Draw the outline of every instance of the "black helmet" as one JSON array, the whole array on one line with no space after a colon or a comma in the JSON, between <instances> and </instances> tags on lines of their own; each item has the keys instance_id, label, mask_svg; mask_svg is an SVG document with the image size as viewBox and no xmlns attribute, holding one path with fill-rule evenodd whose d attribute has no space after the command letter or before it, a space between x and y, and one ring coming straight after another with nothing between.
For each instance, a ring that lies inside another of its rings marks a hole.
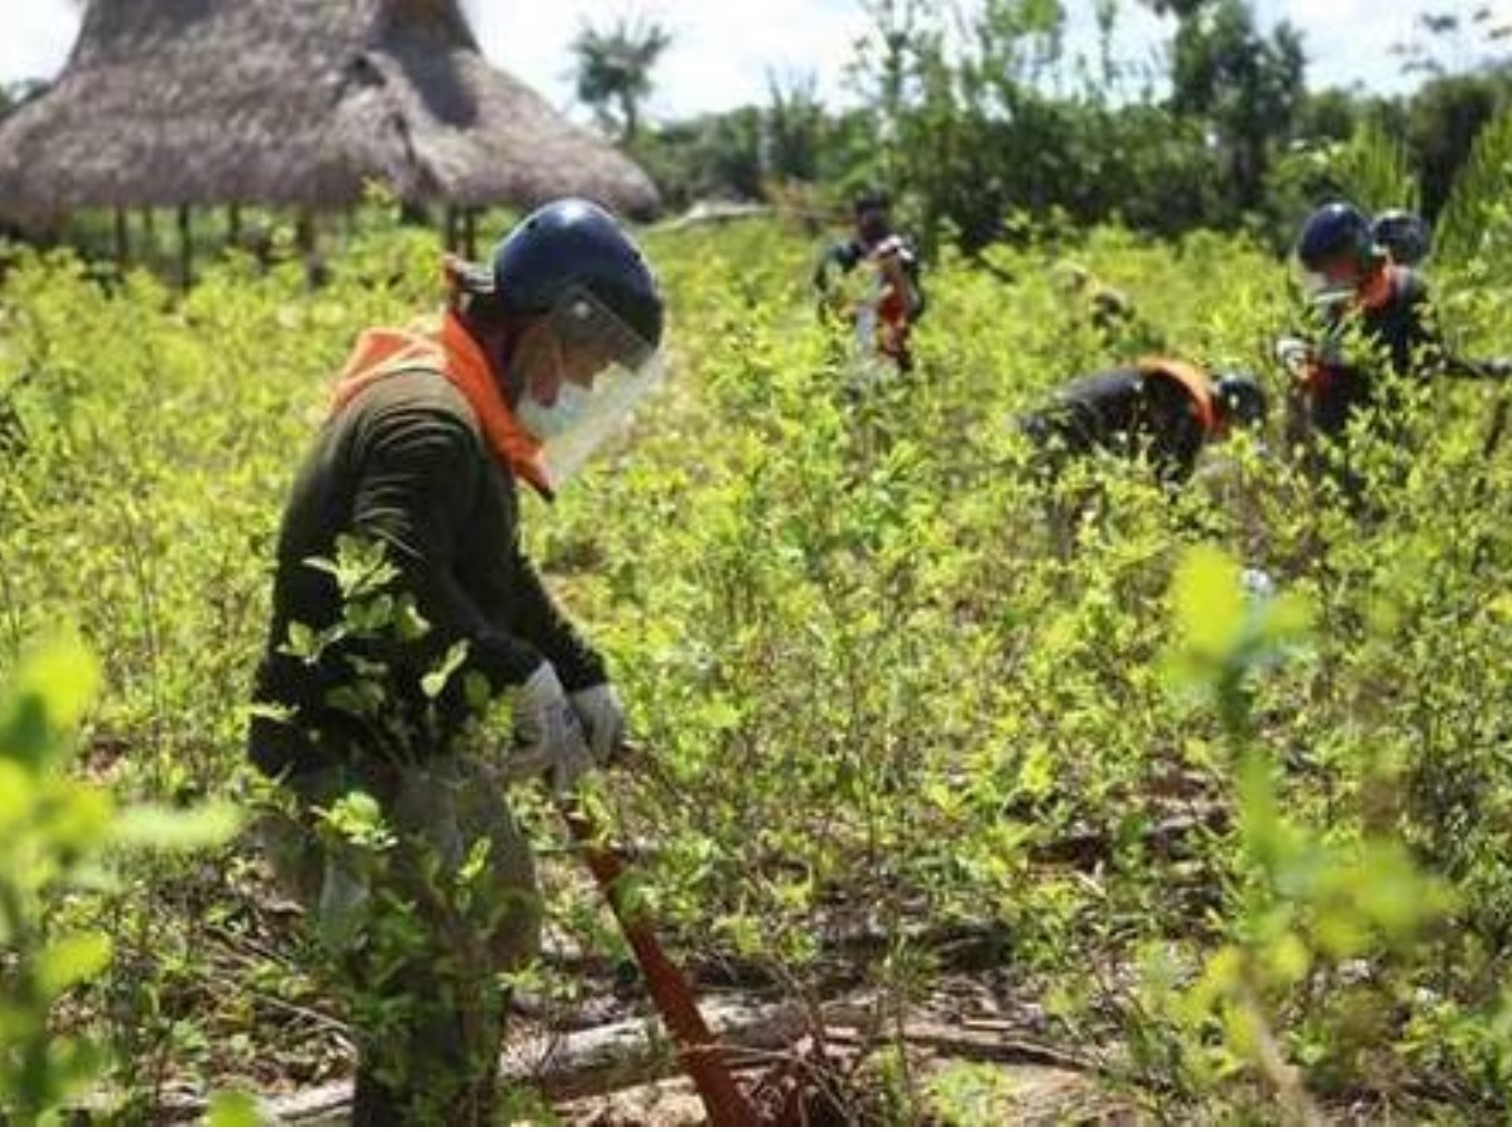
<instances>
[{"instance_id":1,"label":"black helmet","mask_svg":"<svg viewBox=\"0 0 1512 1132\"><path fill-rule=\"evenodd\" d=\"M888 216L889 198L886 191L871 185L857 193L853 200L853 211L857 234L864 245L872 246L885 239L892 232Z\"/></svg>"},{"instance_id":2,"label":"black helmet","mask_svg":"<svg viewBox=\"0 0 1512 1132\"><path fill-rule=\"evenodd\" d=\"M1416 213L1403 209L1389 209L1377 215L1372 226L1373 241L1387 250L1394 262L1406 266L1413 266L1426 259L1431 249L1431 232L1423 218Z\"/></svg>"},{"instance_id":3,"label":"black helmet","mask_svg":"<svg viewBox=\"0 0 1512 1132\"><path fill-rule=\"evenodd\" d=\"M1268 402L1264 389L1256 378L1250 373L1235 371L1219 374L1215 384L1215 398L1226 421L1245 428L1257 426L1263 422L1268 410Z\"/></svg>"},{"instance_id":4,"label":"black helmet","mask_svg":"<svg viewBox=\"0 0 1512 1132\"><path fill-rule=\"evenodd\" d=\"M565 198L545 204L527 216L500 241L492 256L493 285L500 309L513 315L545 313L575 288L581 288L629 328L650 350L659 346L663 328L663 302L657 280L637 245L606 210L585 199Z\"/></svg>"},{"instance_id":5,"label":"black helmet","mask_svg":"<svg viewBox=\"0 0 1512 1132\"><path fill-rule=\"evenodd\" d=\"M1297 256L1305 268L1312 271L1320 270L1323 264L1347 255L1363 266L1373 258L1375 250L1370 221L1360 209L1346 201L1335 201L1324 205L1310 215L1302 228L1297 244Z\"/></svg>"}]
</instances>

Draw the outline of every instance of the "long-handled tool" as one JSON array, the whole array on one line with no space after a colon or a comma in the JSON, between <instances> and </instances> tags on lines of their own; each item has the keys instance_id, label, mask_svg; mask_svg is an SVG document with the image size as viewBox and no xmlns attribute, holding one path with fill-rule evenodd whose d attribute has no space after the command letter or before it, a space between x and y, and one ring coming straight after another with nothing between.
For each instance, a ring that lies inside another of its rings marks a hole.
<instances>
[{"instance_id":1,"label":"long-handled tool","mask_svg":"<svg viewBox=\"0 0 1512 1132\"><path fill-rule=\"evenodd\" d=\"M763 1123L751 1102L741 1090L721 1056L713 1036L700 1013L688 981L666 955L644 915L627 904L623 881L628 867L624 858L602 840L591 818L567 798L559 802L560 813L635 954L650 993L676 1043L681 1062L696 1086L712 1124L719 1126L751 1126Z\"/></svg>"}]
</instances>

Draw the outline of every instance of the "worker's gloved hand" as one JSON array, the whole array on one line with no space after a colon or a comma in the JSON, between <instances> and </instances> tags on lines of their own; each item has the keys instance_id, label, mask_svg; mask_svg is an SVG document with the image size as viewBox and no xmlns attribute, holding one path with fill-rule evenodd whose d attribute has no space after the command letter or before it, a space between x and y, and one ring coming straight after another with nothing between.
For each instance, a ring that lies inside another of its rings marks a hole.
<instances>
[{"instance_id":1,"label":"worker's gloved hand","mask_svg":"<svg viewBox=\"0 0 1512 1132\"><path fill-rule=\"evenodd\" d=\"M552 790L559 795L570 792L583 774L593 766L594 759L577 712L569 701L558 676L550 664L544 661L511 695L515 732L515 743L505 762L509 778L525 778L544 773L548 776Z\"/></svg>"},{"instance_id":2,"label":"worker's gloved hand","mask_svg":"<svg viewBox=\"0 0 1512 1132\"><path fill-rule=\"evenodd\" d=\"M605 682L569 694L569 699L583 728L595 762L601 765L609 763L624 745L627 731L626 715L620 697L612 684Z\"/></svg>"},{"instance_id":3,"label":"worker's gloved hand","mask_svg":"<svg viewBox=\"0 0 1512 1132\"><path fill-rule=\"evenodd\" d=\"M1312 347L1304 340L1293 337L1281 337L1276 340L1274 347L1274 356L1281 365L1290 371L1297 373L1312 355Z\"/></svg>"}]
</instances>

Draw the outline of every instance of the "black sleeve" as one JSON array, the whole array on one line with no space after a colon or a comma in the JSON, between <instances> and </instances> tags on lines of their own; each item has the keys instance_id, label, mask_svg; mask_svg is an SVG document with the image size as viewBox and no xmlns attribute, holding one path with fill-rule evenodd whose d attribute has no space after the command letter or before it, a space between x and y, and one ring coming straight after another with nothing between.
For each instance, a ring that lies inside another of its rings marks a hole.
<instances>
[{"instance_id":1,"label":"black sleeve","mask_svg":"<svg viewBox=\"0 0 1512 1132\"><path fill-rule=\"evenodd\" d=\"M1414 362L1431 371L1451 369L1453 365L1438 326L1425 281L1416 273L1404 268L1398 273L1399 300L1405 325L1404 334L1410 356L1393 361L1399 372L1403 372Z\"/></svg>"},{"instance_id":2,"label":"black sleeve","mask_svg":"<svg viewBox=\"0 0 1512 1132\"><path fill-rule=\"evenodd\" d=\"M830 284L833 272L847 274L859 264L864 252L853 240L835 242L828 247L817 263L813 279L815 287L823 292Z\"/></svg>"},{"instance_id":3,"label":"black sleeve","mask_svg":"<svg viewBox=\"0 0 1512 1132\"><path fill-rule=\"evenodd\" d=\"M830 283L830 275L833 263L833 248L826 248L822 254L817 257L812 275L812 285L814 289L822 293L828 290Z\"/></svg>"},{"instance_id":4,"label":"black sleeve","mask_svg":"<svg viewBox=\"0 0 1512 1132\"><path fill-rule=\"evenodd\" d=\"M550 595L533 564L516 545L512 576L514 584L513 602L516 613L513 623L521 636L531 641L552 664L568 691L574 691L607 681L605 663L567 618Z\"/></svg>"},{"instance_id":5,"label":"black sleeve","mask_svg":"<svg viewBox=\"0 0 1512 1132\"><path fill-rule=\"evenodd\" d=\"M1147 416L1149 437L1149 457L1162 481L1174 484L1183 483L1191 477L1199 454L1207 439L1194 397L1184 384L1160 373L1150 374L1144 386L1145 398L1144 410Z\"/></svg>"},{"instance_id":6,"label":"black sleeve","mask_svg":"<svg viewBox=\"0 0 1512 1132\"><path fill-rule=\"evenodd\" d=\"M541 654L526 641L498 629L459 585L454 570L461 532L478 496L484 460L478 439L465 422L447 413L408 408L378 415L368 429L359 452L361 471L353 502L352 525L357 535L385 542L400 573L402 583L431 629L419 646L422 656L412 659L431 666L460 639L469 642L471 664L487 678L495 690L522 682L541 663Z\"/></svg>"}]
</instances>

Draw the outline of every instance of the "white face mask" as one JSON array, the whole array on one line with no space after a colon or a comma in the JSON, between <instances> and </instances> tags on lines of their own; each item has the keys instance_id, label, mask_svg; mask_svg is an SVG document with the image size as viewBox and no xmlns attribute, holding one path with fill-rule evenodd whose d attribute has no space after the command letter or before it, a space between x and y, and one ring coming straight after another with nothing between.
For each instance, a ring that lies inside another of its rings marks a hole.
<instances>
[{"instance_id":1,"label":"white face mask","mask_svg":"<svg viewBox=\"0 0 1512 1132\"><path fill-rule=\"evenodd\" d=\"M1354 294L1354 284L1347 280L1330 279L1325 273L1304 270L1301 277L1303 289L1310 302L1316 306L1329 306L1348 299Z\"/></svg>"},{"instance_id":2,"label":"white face mask","mask_svg":"<svg viewBox=\"0 0 1512 1132\"><path fill-rule=\"evenodd\" d=\"M612 312L600 306L590 294L572 291L546 314L546 323L531 337L529 347L512 360L521 391L513 408L516 421L542 445L541 457L554 489L569 479L608 437L623 426L642 396L663 372L659 353L646 347ZM556 392L549 406L540 399L554 388Z\"/></svg>"},{"instance_id":3,"label":"white face mask","mask_svg":"<svg viewBox=\"0 0 1512 1132\"><path fill-rule=\"evenodd\" d=\"M527 387L514 409L517 420L532 435L542 441L563 435L581 422L592 399L592 393L573 382L564 381L560 384L554 404L548 406L541 404Z\"/></svg>"}]
</instances>

